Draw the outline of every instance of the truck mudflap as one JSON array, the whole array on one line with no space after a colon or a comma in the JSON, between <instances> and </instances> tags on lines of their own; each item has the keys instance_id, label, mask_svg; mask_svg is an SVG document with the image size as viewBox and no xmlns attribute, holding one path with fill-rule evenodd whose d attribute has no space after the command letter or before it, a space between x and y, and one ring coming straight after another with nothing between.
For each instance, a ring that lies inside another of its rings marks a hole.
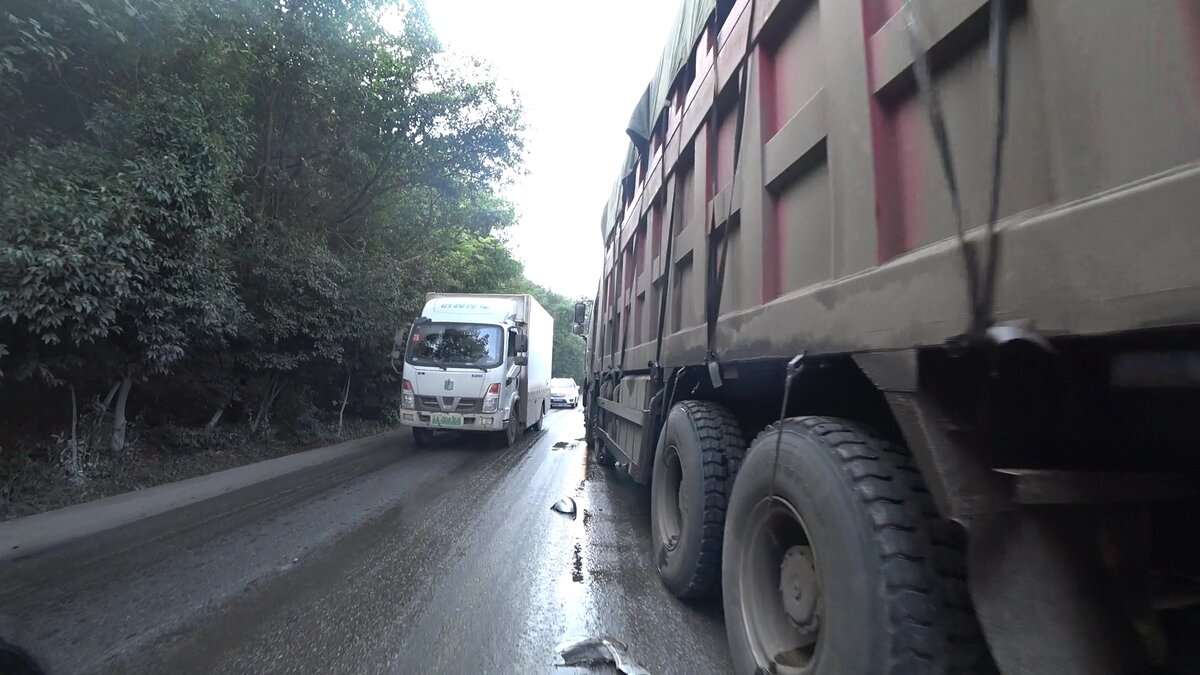
<instances>
[{"instance_id":1,"label":"truck mudflap","mask_svg":"<svg viewBox=\"0 0 1200 675\"><path fill-rule=\"evenodd\" d=\"M961 524L966 533L971 600L995 661L1002 672L1125 673L1144 667L1158 640L1139 620L1121 589L1138 574L1107 569L1099 551L1106 532L1129 531L1118 524L1141 511L1137 506L1115 510L1071 509L1087 491L1095 498L1102 490L1080 490L1080 480L1071 480L1070 494L1042 486L1041 498L1053 503L1022 505L1016 493L1015 474L990 469L996 458L984 445L972 442L971 435L951 424L936 399L927 393L890 391L884 393L943 514ZM1176 494L1164 484L1144 494L1168 498ZM1119 549L1133 551L1141 547L1122 545ZM1106 491L1106 499L1121 491Z\"/></svg>"}]
</instances>

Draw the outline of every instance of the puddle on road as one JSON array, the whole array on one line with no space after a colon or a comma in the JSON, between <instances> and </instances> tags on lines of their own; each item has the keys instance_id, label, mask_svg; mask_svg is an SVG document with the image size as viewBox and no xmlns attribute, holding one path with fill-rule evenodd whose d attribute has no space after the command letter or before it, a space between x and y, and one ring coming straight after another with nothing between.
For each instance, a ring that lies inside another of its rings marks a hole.
<instances>
[{"instance_id":1,"label":"puddle on road","mask_svg":"<svg viewBox=\"0 0 1200 675\"><path fill-rule=\"evenodd\" d=\"M553 444L551 450L554 451L573 450L579 446L579 441L560 441Z\"/></svg>"},{"instance_id":2,"label":"puddle on road","mask_svg":"<svg viewBox=\"0 0 1200 675\"><path fill-rule=\"evenodd\" d=\"M561 493L551 495L552 500L567 497L573 500L576 506L575 516L563 518L560 513L550 513L551 541L549 545L553 555L547 559L551 580L544 590L558 617L557 623L565 635L585 635L600 628L596 623L597 617L592 585L594 581L590 569L594 553L590 537L592 528L585 529L583 522L589 508L587 493L574 489L585 482L588 469L587 453L578 452L562 458L562 474L556 477L554 485Z\"/></svg>"}]
</instances>

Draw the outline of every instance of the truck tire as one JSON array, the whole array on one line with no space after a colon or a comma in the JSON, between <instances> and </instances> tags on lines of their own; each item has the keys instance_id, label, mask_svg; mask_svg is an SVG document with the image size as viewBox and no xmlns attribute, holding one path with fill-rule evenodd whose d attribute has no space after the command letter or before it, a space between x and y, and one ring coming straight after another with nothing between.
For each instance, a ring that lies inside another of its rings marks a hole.
<instances>
[{"instance_id":1,"label":"truck tire","mask_svg":"<svg viewBox=\"0 0 1200 675\"><path fill-rule=\"evenodd\" d=\"M993 671L970 603L953 524L939 520L919 474L907 452L841 419L801 416L767 428L752 443L732 491L726 523L722 586L727 635L735 672L744 675L761 672L820 674L847 673L973 673Z\"/></svg>"},{"instance_id":2,"label":"truck tire","mask_svg":"<svg viewBox=\"0 0 1200 675\"><path fill-rule=\"evenodd\" d=\"M419 448L426 448L432 445L434 433L432 429L421 427L413 427L412 431L415 445Z\"/></svg>"},{"instance_id":3,"label":"truck tire","mask_svg":"<svg viewBox=\"0 0 1200 675\"><path fill-rule=\"evenodd\" d=\"M745 451L745 440L736 419L728 409L717 403L691 400L677 403L669 412L655 456L651 489L651 521L652 543L659 574L668 588L678 597L686 599L705 597L719 589L722 543L729 492Z\"/></svg>"},{"instance_id":4,"label":"truck tire","mask_svg":"<svg viewBox=\"0 0 1200 675\"><path fill-rule=\"evenodd\" d=\"M44 675L45 671L39 663L37 658L23 645L27 644L28 636L22 626L12 617L5 615L0 615L0 673L7 675Z\"/></svg>"},{"instance_id":5,"label":"truck tire","mask_svg":"<svg viewBox=\"0 0 1200 675\"><path fill-rule=\"evenodd\" d=\"M603 415L603 410L599 403L599 399L611 397L612 385L608 382L602 382L593 396L591 411L591 432L592 440L588 444L594 449L593 458L596 464L602 467L610 468L616 465L616 458L606 447L603 435L596 434L596 428L602 428L601 420Z\"/></svg>"},{"instance_id":6,"label":"truck tire","mask_svg":"<svg viewBox=\"0 0 1200 675\"><path fill-rule=\"evenodd\" d=\"M596 464L602 467L609 468L616 466L616 458L606 447L604 441L599 439L594 439L594 449L593 458Z\"/></svg>"},{"instance_id":7,"label":"truck tire","mask_svg":"<svg viewBox=\"0 0 1200 675\"><path fill-rule=\"evenodd\" d=\"M521 423L519 403L514 403L511 412L509 424L502 430L495 432L496 443L503 448L509 448L515 445L521 433Z\"/></svg>"},{"instance_id":8,"label":"truck tire","mask_svg":"<svg viewBox=\"0 0 1200 675\"><path fill-rule=\"evenodd\" d=\"M0 672L9 675L41 675L45 672L30 653L23 648L6 640L0 634Z\"/></svg>"},{"instance_id":9,"label":"truck tire","mask_svg":"<svg viewBox=\"0 0 1200 675\"><path fill-rule=\"evenodd\" d=\"M590 448L595 444L595 436L593 422L590 415L585 412L584 423L584 440L586 445Z\"/></svg>"},{"instance_id":10,"label":"truck tire","mask_svg":"<svg viewBox=\"0 0 1200 675\"><path fill-rule=\"evenodd\" d=\"M531 426L531 430L535 432L540 432L543 427L543 423L546 413L546 404L543 402L541 406L541 410L539 418L535 424Z\"/></svg>"}]
</instances>

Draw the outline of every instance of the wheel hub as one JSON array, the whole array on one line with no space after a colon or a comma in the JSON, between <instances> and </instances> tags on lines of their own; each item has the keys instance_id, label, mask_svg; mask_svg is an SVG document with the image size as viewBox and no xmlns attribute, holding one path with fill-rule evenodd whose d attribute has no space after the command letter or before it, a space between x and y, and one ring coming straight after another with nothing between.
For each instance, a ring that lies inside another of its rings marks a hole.
<instances>
[{"instance_id":1,"label":"wheel hub","mask_svg":"<svg viewBox=\"0 0 1200 675\"><path fill-rule=\"evenodd\" d=\"M819 628L820 618L819 587L811 547L798 545L790 547L783 557L780 568L780 590L784 609L788 617L803 634L815 635Z\"/></svg>"}]
</instances>

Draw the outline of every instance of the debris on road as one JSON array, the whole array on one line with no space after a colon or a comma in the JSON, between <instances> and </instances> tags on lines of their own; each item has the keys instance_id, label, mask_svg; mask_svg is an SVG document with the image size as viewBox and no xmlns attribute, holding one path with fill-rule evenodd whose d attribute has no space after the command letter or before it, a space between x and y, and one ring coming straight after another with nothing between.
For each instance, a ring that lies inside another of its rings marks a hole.
<instances>
[{"instance_id":1,"label":"debris on road","mask_svg":"<svg viewBox=\"0 0 1200 675\"><path fill-rule=\"evenodd\" d=\"M555 503L551 508L553 510L568 515L574 516L576 513L576 504L573 498L569 497L564 497Z\"/></svg>"},{"instance_id":2,"label":"debris on road","mask_svg":"<svg viewBox=\"0 0 1200 675\"><path fill-rule=\"evenodd\" d=\"M626 645L613 637L571 637L556 646L556 652L563 661L563 666L592 666L608 664L614 665L618 671L627 675L650 675L649 671L640 666L628 655Z\"/></svg>"}]
</instances>

